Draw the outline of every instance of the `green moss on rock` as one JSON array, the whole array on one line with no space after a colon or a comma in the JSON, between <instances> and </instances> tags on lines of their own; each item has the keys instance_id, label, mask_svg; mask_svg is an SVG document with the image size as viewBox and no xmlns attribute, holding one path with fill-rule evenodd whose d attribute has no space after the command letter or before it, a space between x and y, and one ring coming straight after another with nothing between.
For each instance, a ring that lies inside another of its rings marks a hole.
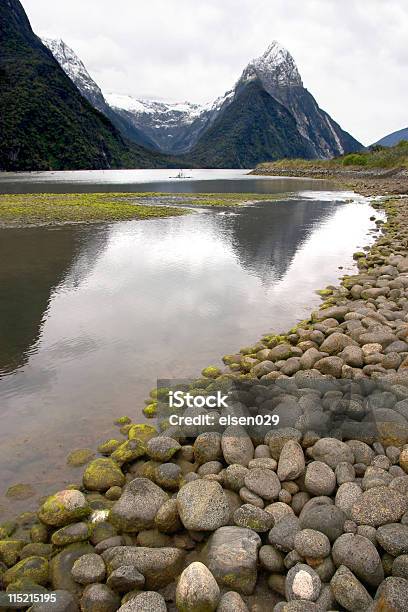
<instances>
[{"instance_id":1,"label":"green moss on rock","mask_svg":"<svg viewBox=\"0 0 408 612\"><path fill-rule=\"evenodd\" d=\"M86 464L94 458L95 454L93 450L89 449L79 449L72 451L69 455L67 459L67 464L74 467L78 467L82 466Z\"/></svg>"},{"instance_id":2,"label":"green moss on rock","mask_svg":"<svg viewBox=\"0 0 408 612\"><path fill-rule=\"evenodd\" d=\"M143 408L143 411L144 415L148 418L153 418L156 416L157 412L157 402L153 402Z\"/></svg>"},{"instance_id":3,"label":"green moss on rock","mask_svg":"<svg viewBox=\"0 0 408 612\"><path fill-rule=\"evenodd\" d=\"M22 560L11 568L6 571L3 577L3 581L6 586L19 580L23 579L27 579L37 584L46 585L49 580L49 565L48 561L42 557L33 556Z\"/></svg>"},{"instance_id":4,"label":"green moss on rock","mask_svg":"<svg viewBox=\"0 0 408 612\"><path fill-rule=\"evenodd\" d=\"M141 440L137 439L130 439L121 444L112 454L111 459L115 461L120 465L134 460L144 455L146 450L146 446Z\"/></svg>"},{"instance_id":5,"label":"green moss on rock","mask_svg":"<svg viewBox=\"0 0 408 612\"><path fill-rule=\"evenodd\" d=\"M10 537L13 534L17 527L17 525L15 521L6 521L0 525L0 540L3 539Z\"/></svg>"},{"instance_id":6,"label":"green moss on rock","mask_svg":"<svg viewBox=\"0 0 408 612\"><path fill-rule=\"evenodd\" d=\"M13 566L19 560L20 553L24 546L26 542L19 540L0 540L0 561L4 563L9 567Z\"/></svg>"},{"instance_id":7,"label":"green moss on rock","mask_svg":"<svg viewBox=\"0 0 408 612\"><path fill-rule=\"evenodd\" d=\"M129 440L139 440L144 443L146 443L152 438L158 435L158 431L155 427L145 424L135 424L131 426L131 427L128 433Z\"/></svg>"},{"instance_id":8,"label":"green moss on rock","mask_svg":"<svg viewBox=\"0 0 408 612\"><path fill-rule=\"evenodd\" d=\"M78 522L90 514L91 510L84 496L80 491L72 490L63 490L47 498L39 510L38 517L44 524L57 527L61 527L73 522Z\"/></svg>"},{"instance_id":9,"label":"green moss on rock","mask_svg":"<svg viewBox=\"0 0 408 612\"><path fill-rule=\"evenodd\" d=\"M97 451L101 454L106 455L110 455L119 447L121 443L119 440L115 439L110 439L99 445Z\"/></svg>"},{"instance_id":10,"label":"green moss on rock","mask_svg":"<svg viewBox=\"0 0 408 612\"><path fill-rule=\"evenodd\" d=\"M85 488L91 491L106 491L113 486L123 486L125 483L125 476L117 463L110 458L98 458L88 464L84 472L83 479L83 483Z\"/></svg>"},{"instance_id":11,"label":"green moss on rock","mask_svg":"<svg viewBox=\"0 0 408 612\"><path fill-rule=\"evenodd\" d=\"M221 375L221 369L216 366L209 366L205 368L204 368L201 373L203 377L214 379Z\"/></svg>"}]
</instances>

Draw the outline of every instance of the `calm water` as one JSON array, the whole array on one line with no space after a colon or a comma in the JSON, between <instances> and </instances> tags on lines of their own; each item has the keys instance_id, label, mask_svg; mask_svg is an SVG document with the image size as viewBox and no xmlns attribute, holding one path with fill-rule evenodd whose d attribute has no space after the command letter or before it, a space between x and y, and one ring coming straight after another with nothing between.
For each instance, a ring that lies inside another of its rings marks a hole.
<instances>
[{"instance_id":1,"label":"calm water","mask_svg":"<svg viewBox=\"0 0 408 612\"><path fill-rule=\"evenodd\" d=\"M205 365L219 362L220 357L258 339L264 332L286 330L321 301L313 291L337 280L340 274L353 268L351 253L369 242L371 206L362 198L331 191L323 182L248 178L235 171L194 171L199 180L168 182L171 171L128 171L121 173L73 173L21 175L0 180L0 189L25 191L127 190L166 190L283 192L282 200L231 209L203 210L190 216L102 225L0 230L0 414L0 497L11 484L26 482L34 484L39 495L78 478L79 471L65 466L65 458L71 449L95 445L113 433L112 419L125 413L138 420L144 400L157 378L196 376ZM0 498L0 515L9 512L8 501ZM146 182L130 185L130 179Z\"/></svg>"}]
</instances>

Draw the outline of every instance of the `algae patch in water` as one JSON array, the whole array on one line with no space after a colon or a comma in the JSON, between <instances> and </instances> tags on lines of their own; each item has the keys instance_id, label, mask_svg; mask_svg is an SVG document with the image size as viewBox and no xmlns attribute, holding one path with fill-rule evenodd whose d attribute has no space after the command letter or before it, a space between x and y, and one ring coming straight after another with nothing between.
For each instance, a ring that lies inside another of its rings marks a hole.
<instances>
[{"instance_id":1,"label":"algae patch in water","mask_svg":"<svg viewBox=\"0 0 408 612\"><path fill-rule=\"evenodd\" d=\"M143 219L184 215L191 212L186 206L196 206L227 207L253 203L257 201L276 199L276 195L256 194L222 194L210 193L206 194L166 193L144 192L146 193L98 193L76 194L0 194L0 226L42 225L76 223L108 222Z\"/></svg>"},{"instance_id":2,"label":"algae patch in water","mask_svg":"<svg viewBox=\"0 0 408 612\"><path fill-rule=\"evenodd\" d=\"M130 198L127 194L95 194L14 194L0 195L0 222L3 226L28 225L35 225L113 221L119 221L135 219L145 219L186 214L186 211L174 207L142 205L138 203L139 197Z\"/></svg>"}]
</instances>

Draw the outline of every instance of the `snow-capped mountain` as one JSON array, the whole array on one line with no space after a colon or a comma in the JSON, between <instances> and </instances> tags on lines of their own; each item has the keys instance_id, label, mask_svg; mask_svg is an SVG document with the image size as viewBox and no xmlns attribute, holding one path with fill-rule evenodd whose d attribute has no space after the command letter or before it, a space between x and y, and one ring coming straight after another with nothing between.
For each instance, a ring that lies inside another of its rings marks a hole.
<instances>
[{"instance_id":1,"label":"snow-capped mountain","mask_svg":"<svg viewBox=\"0 0 408 612\"><path fill-rule=\"evenodd\" d=\"M217 115L226 98L225 95L214 102L202 105L189 102L176 102L138 98L127 95L108 93L106 99L113 109L138 129L145 133L158 149L164 152L175 154L184 153L192 148L199 138L202 132L210 125Z\"/></svg>"},{"instance_id":2,"label":"snow-capped mountain","mask_svg":"<svg viewBox=\"0 0 408 612\"><path fill-rule=\"evenodd\" d=\"M128 138L162 152L176 155L200 152L197 163L201 163L208 151L209 158L214 152L208 137L217 133L220 139L218 147L222 149L225 134L230 130L236 133L245 125L246 140L257 131L262 144L258 150L263 152L259 161L285 156L296 156L326 158L361 149L361 145L347 133L322 109L304 86L294 59L286 49L275 40L262 55L248 63L234 87L216 100L203 105L190 102L178 102L140 98L116 93L104 94L89 74L83 63L62 40L46 40L45 42L65 71L88 100L111 119ZM236 159L241 166L246 156L241 153L237 157L231 156L231 142L229 142L228 159ZM216 164L222 164L223 154L217 150ZM266 93L272 100L258 98L261 92ZM243 95L243 91L250 86L251 95ZM228 111L233 108L230 113L234 116L233 122ZM257 95L256 105L252 98ZM252 153L248 159L254 160ZM286 139L281 140L282 132ZM277 147L274 138L279 140Z\"/></svg>"},{"instance_id":3,"label":"snow-capped mountain","mask_svg":"<svg viewBox=\"0 0 408 612\"><path fill-rule=\"evenodd\" d=\"M314 156L318 158L328 158L342 154L356 148L356 143L326 112L320 109L316 101L304 86L296 64L291 54L275 40L268 48L262 56L251 61L245 69L238 83L242 85L251 80L258 79L269 94L291 112L296 120L299 133L310 142Z\"/></svg>"},{"instance_id":4,"label":"snow-capped mountain","mask_svg":"<svg viewBox=\"0 0 408 612\"><path fill-rule=\"evenodd\" d=\"M140 145L153 149L157 148L144 132L138 130L138 128L115 111L106 101L101 89L90 75L84 64L73 50L62 39L55 39L45 38L41 42L49 49L64 71L78 88L81 93L90 103L94 107L108 117L126 138Z\"/></svg>"},{"instance_id":5,"label":"snow-capped mountain","mask_svg":"<svg viewBox=\"0 0 408 612\"><path fill-rule=\"evenodd\" d=\"M264 85L269 83L269 86L292 86L303 87L303 83L294 59L289 52L276 41L273 41L263 55L249 62L242 75L241 81L247 80L257 76L263 81Z\"/></svg>"},{"instance_id":6,"label":"snow-capped mountain","mask_svg":"<svg viewBox=\"0 0 408 612\"><path fill-rule=\"evenodd\" d=\"M109 94L106 99L117 112L124 115L136 127L148 135L161 151L174 154L187 153L195 147L201 138L233 101L242 88L252 81L257 80L261 83L264 90L293 115L300 135L305 139L309 157L327 158L360 148L360 144L347 134L340 127L327 113L320 109L312 95L305 89L295 61L290 53L275 40L261 56L250 61L233 88L214 102L203 105L188 103L171 103Z\"/></svg>"}]
</instances>

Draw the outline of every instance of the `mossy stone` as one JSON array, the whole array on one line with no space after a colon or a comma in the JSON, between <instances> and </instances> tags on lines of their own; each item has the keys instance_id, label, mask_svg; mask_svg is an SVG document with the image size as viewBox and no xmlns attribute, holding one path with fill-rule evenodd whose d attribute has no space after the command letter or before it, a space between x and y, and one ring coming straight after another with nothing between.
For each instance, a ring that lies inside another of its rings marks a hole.
<instances>
[{"instance_id":1,"label":"mossy stone","mask_svg":"<svg viewBox=\"0 0 408 612\"><path fill-rule=\"evenodd\" d=\"M34 496L35 492L31 485L27 484L17 484L8 488L6 493L6 497L13 499L22 500L28 499Z\"/></svg>"},{"instance_id":2,"label":"mossy stone","mask_svg":"<svg viewBox=\"0 0 408 612\"><path fill-rule=\"evenodd\" d=\"M153 418L156 416L157 412L157 403L153 403L155 402L149 404L143 408L143 414L148 418Z\"/></svg>"},{"instance_id":3,"label":"mossy stone","mask_svg":"<svg viewBox=\"0 0 408 612\"><path fill-rule=\"evenodd\" d=\"M53 533L51 539L52 543L56 546L65 546L71 544L88 540L91 534L91 529L90 525L84 522L69 525L60 529Z\"/></svg>"},{"instance_id":4,"label":"mossy stone","mask_svg":"<svg viewBox=\"0 0 408 612\"><path fill-rule=\"evenodd\" d=\"M121 442L118 440L114 439L110 439L99 445L97 451L101 454L106 455L110 455L120 446Z\"/></svg>"},{"instance_id":5,"label":"mossy stone","mask_svg":"<svg viewBox=\"0 0 408 612\"><path fill-rule=\"evenodd\" d=\"M157 529L150 529L148 530L143 530L138 533L136 542L138 546L150 548L156 548L171 547L173 543L172 537L161 532Z\"/></svg>"},{"instance_id":6,"label":"mossy stone","mask_svg":"<svg viewBox=\"0 0 408 612\"><path fill-rule=\"evenodd\" d=\"M58 527L64 526L73 522L77 522L86 517L90 514L91 510L84 495L80 491L72 490L63 490L47 498L38 513L39 519L47 525Z\"/></svg>"},{"instance_id":7,"label":"mossy stone","mask_svg":"<svg viewBox=\"0 0 408 612\"><path fill-rule=\"evenodd\" d=\"M129 441L134 439L139 440L144 443L148 442L152 438L158 435L158 431L155 427L145 424L135 424L131 426L128 435Z\"/></svg>"},{"instance_id":8,"label":"mossy stone","mask_svg":"<svg viewBox=\"0 0 408 612\"><path fill-rule=\"evenodd\" d=\"M132 422L130 417L126 416L122 416L120 417L114 421L114 424L117 425L121 426L124 425L129 424Z\"/></svg>"},{"instance_id":9,"label":"mossy stone","mask_svg":"<svg viewBox=\"0 0 408 612\"><path fill-rule=\"evenodd\" d=\"M105 495L106 498L111 501L115 501L120 498L120 497L122 493L122 488L117 486L116 486L109 488Z\"/></svg>"},{"instance_id":10,"label":"mossy stone","mask_svg":"<svg viewBox=\"0 0 408 612\"><path fill-rule=\"evenodd\" d=\"M0 526L0 540L3 539L10 537L13 534L17 527L17 525L15 521L9 521L2 523Z\"/></svg>"},{"instance_id":11,"label":"mossy stone","mask_svg":"<svg viewBox=\"0 0 408 612\"><path fill-rule=\"evenodd\" d=\"M115 528L110 522L104 521L105 522L98 523L93 527L91 536L90 540L94 546L101 542L112 537L116 536L118 532Z\"/></svg>"},{"instance_id":12,"label":"mossy stone","mask_svg":"<svg viewBox=\"0 0 408 612\"><path fill-rule=\"evenodd\" d=\"M42 523L40 523L33 526L30 531L30 538L33 543L45 543L48 541L48 537L49 535L47 526Z\"/></svg>"},{"instance_id":13,"label":"mossy stone","mask_svg":"<svg viewBox=\"0 0 408 612\"><path fill-rule=\"evenodd\" d=\"M146 478L150 480L154 481L156 470L156 468L160 466L161 464L160 462L152 460L150 460L145 462L141 470L141 475Z\"/></svg>"},{"instance_id":14,"label":"mossy stone","mask_svg":"<svg viewBox=\"0 0 408 612\"><path fill-rule=\"evenodd\" d=\"M40 585L45 585L49 580L49 565L48 560L42 557L32 556L22 560L6 571L3 577L3 581L6 586L21 579L28 579Z\"/></svg>"},{"instance_id":15,"label":"mossy stone","mask_svg":"<svg viewBox=\"0 0 408 612\"><path fill-rule=\"evenodd\" d=\"M37 518L37 516L35 512L31 512L27 511L22 513L17 517L17 521L20 526L26 526L30 525L30 527L36 522Z\"/></svg>"},{"instance_id":16,"label":"mossy stone","mask_svg":"<svg viewBox=\"0 0 408 612\"><path fill-rule=\"evenodd\" d=\"M30 557L36 556L41 557L48 559L51 557L53 549L51 544L41 543L30 543L25 546L21 551L20 555L20 559L24 559Z\"/></svg>"},{"instance_id":17,"label":"mossy stone","mask_svg":"<svg viewBox=\"0 0 408 612\"><path fill-rule=\"evenodd\" d=\"M78 449L71 452L67 459L67 464L74 467L79 467L85 465L95 457L95 452L91 449Z\"/></svg>"},{"instance_id":18,"label":"mossy stone","mask_svg":"<svg viewBox=\"0 0 408 612\"><path fill-rule=\"evenodd\" d=\"M221 369L216 366L209 366L205 368L204 368L201 373L203 377L214 379L221 375Z\"/></svg>"},{"instance_id":19,"label":"mossy stone","mask_svg":"<svg viewBox=\"0 0 408 612\"><path fill-rule=\"evenodd\" d=\"M26 542L19 540L0 540L0 561L4 563L9 567L12 567L18 560L20 556L20 553L26 543Z\"/></svg>"},{"instance_id":20,"label":"mossy stone","mask_svg":"<svg viewBox=\"0 0 408 612\"><path fill-rule=\"evenodd\" d=\"M100 492L87 493L86 498L90 507L94 510L105 510L108 506L108 501L104 495Z\"/></svg>"},{"instance_id":21,"label":"mossy stone","mask_svg":"<svg viewBox=\"0 0 408 612\"><path fill-rule=\"evenodd\" d=\"M85 488L92 491L106 491L113 486L123 486L125 483L125 477L118 464L110 458L98 458L88 464L84 472L83 479L83 483Z\"/></svg>"},{"instance_id":22,"label":"mossy stone","mask_svg":"<svg viewBox=\"0 0 408 612\"><path fill-rule=\"evenodd\" d=\"M131 427L131 423L124 425L120 428L120 432L123 436L127 437L128 435L128 433Z\"/></svg>"},{"instance_id":23,"label":"mossy stone","mask_svg":"<svg viewBox=\"0 0 408 612\"><path fill-rule=\"evenodd\" d=\"M137 439L129 439L121 444L111 455L111 459L115 461L119 464L123 464L134 460L144 455L146 450L146 446L141 440ZM121 486L119 485L112 485L115 486Z\"/></svg>"},{"instance_id":24,"label":"mossy stone","mask_svg":"<svg viewBox=\"0 0 408 612\"><path fill-rule=\"evenodd\" d=\"M6 589L7 593L15 593L13 592L22 593L48 593L47 587L42 586L31 580L27 578L18 579L18 580L8 585Z\"/></svg>"}]
</instances>

